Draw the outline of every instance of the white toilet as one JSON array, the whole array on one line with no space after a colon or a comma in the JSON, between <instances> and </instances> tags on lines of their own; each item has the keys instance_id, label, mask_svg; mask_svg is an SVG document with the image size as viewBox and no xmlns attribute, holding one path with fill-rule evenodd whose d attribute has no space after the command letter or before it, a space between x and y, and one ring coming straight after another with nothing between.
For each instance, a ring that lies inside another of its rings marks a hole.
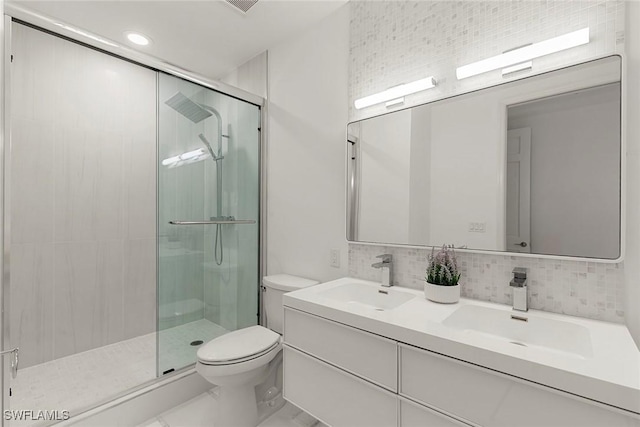
<instances>
[{"instance_id":1,"label":"white toilet","mask_svg":"<svg viewBox=\"0 0 640 427\"><path fill-rule=\"evenodd\" d=\"M317 281L284 274L263 277L264 290L263 297L263 305L267 326L252 326L234 331L214 339L203 346L197 351L196 371L209 382L219 386L216 404L214 427L255 427L258 423L258 411L255 390L255 386L263 382L269 372L269 365L281 350L283 326L283 312L282 297L284 293L317 284Z\"/></svg>"}]
</instances>

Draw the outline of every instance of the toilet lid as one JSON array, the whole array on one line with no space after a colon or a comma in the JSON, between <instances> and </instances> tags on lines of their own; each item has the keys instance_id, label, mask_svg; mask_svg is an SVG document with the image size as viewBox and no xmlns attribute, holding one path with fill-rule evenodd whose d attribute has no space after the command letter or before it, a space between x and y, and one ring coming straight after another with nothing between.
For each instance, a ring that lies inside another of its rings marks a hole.
<instances>
[{"instance_id":1,"label":"toilet lid","mask_svg":"<svg viewBox=\"0 0 640 427\"><path fill-rule=\"evenodd\" d=\"M246 359L250 359L256 356L267 352L279 344L280 340L280 335L262 326L252 326L231 332L214 339L199 349L197 353L198 360L206 364L236 363Z\"/></svg>"}]
</instances>

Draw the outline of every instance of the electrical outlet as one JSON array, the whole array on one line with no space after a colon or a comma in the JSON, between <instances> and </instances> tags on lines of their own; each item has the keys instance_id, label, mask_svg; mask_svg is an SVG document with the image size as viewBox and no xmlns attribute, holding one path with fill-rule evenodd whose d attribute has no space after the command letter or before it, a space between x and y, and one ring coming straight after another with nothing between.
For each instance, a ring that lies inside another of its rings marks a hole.
<instances>
[{"instance_id":1,"label":"electrical outlet","mask_svg":"<svg viewBox=\"0 0 640 427\"><path fill-rule=\"evenodd\" d=\"M340 266L340 250L338 249L331 249L330 252L330 266L335 268L339 268Z\"/></svg>"},{"instance_id":2,"label":"electrical outlet","mask_svg":"<svg viewBox=\"0 0 640 427\"><path fill-rule=\"evenodd\" d=\"M486 223L484 222L470 222L468 225L468 231L471 232L475 232L484 233L486 230Z\"/></svg>"}]
</instances>

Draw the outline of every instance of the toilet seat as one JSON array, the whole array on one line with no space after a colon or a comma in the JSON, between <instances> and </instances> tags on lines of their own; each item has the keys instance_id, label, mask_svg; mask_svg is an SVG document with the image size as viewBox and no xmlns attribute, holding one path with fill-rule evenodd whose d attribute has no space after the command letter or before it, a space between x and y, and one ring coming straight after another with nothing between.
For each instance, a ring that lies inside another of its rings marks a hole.
<instances>
[{"instance_id":1,"label":"toilet seat","mask_svg":"<svg viewBox=\"0 0 640 427\"><path fill-rule=\"evenodd\" d=\"M198 361L202 364L212 366L221 366L237 364L250 361L261 357L275 350L279 350L281 339L280 335L268 329L261 326L252 326L231 332L214 339L198 350L197 355Z\"/></svg>"}]
</instances>

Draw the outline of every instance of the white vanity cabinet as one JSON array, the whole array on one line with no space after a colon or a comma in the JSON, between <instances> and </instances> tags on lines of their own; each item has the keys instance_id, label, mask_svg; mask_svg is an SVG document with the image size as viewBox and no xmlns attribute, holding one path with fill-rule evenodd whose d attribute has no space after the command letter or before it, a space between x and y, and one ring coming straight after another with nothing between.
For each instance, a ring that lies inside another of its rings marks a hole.
<instances>
[{"instance_id":1,"label":"white vanity cabinet","mask_svg":"<svg viewBox=\"0 0 640 427\"><path fill-rule=\"evenodd\" d=\"M304 352L354 374L368 381L397 393L397 341L385 338L332 321L291 309L285 309L284 319L285 325L285 343Z\"/></svg>"},{"instance_id":2,"label":"white vanity cabinet","mask_svg":"<svg viewBox=\"0 0 640 427\"><path fill-rule=\"evenodd\" d=\"M284 322L284 394L285 398L332 427L392 427L396 426L411 427L436 426L441 427L458 427L467 425L409 400L398 396L398 342L393 340L297 310L285 308Z\"/></svg>"},{"instance_id":3,"label":"white vanity cabinet","mask_svg":"<svg viewBox=\"0 0 640 427\"><path fill-rule=\"evenodd\" d=\"M424 406L407 399L400 397L399 400L399 426L404 427L468 427L469 425L461 422L441 413L432 410Z\"/></svg>"},{"instance_id":4,"label":"white vanity cabinet","mask_svg":"<svg viewBox=\"0 0 640 427\"><path fill-rule=\"evenodd\" d=\"M284 395L286 399L332 427L395 427L454 427L475 426L498 427L571 427L640 427L640 419L624 412L580 397L403 343L292 308L285 307L284 344Z\"/></svg>"},{"instance_id":5,"label":"white vanity cabinet","mask_svg":"<svg viewBox=\"0 0 640 427\"><path fill-rule=\"evenodd\" d=\"M400 379L399 394L470 422L482 426L508 427L523 426L538 427L543 426L588 427L639 426L640 422L620 413L615 412L595 403L587 403L584 399L481 367L411 346L399 344L400 360Z\"/></svg>"},{"instance_id":6,"label":"white vanity cabinet","mask_svg":"<svg viewBox=\"0 0 640 427\"><path fill-rule=\"evenodd\" d=\"M397 395L307 354L285 345L284 352L284 394L285 398L330 426L337 427L389 427L397 425Z\"/></svg>"}]
</instances>

